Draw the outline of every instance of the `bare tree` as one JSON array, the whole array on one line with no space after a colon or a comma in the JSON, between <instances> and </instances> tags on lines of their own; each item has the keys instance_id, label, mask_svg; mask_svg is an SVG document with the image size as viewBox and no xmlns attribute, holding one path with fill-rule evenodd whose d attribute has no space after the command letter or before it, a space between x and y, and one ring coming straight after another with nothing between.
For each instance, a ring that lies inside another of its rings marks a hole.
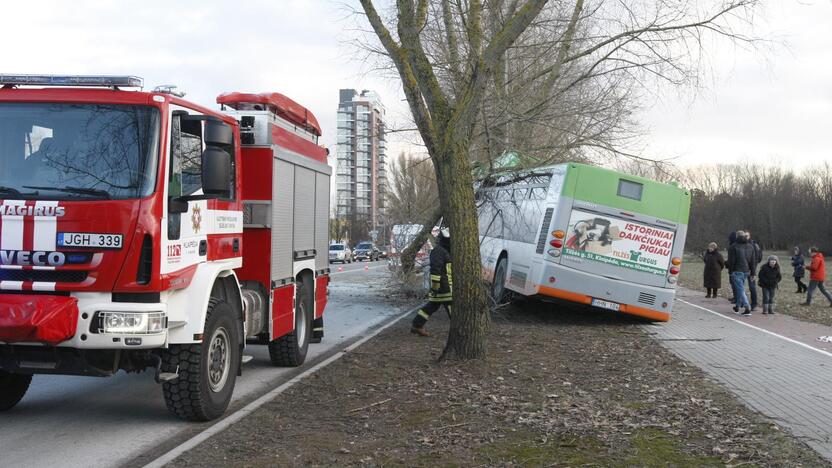
<instances>
[{"instance_id":1,"label":"bare tree","mask_svg":"<svg viewBox=\"0 0 832 468\"><path fill-rule=\"evenodd\" d=\"M486 37L483 26L483 3L478 0L469 0L464 15L466 45L465 49L466 61L454 65L459 72L459 89L456 93L443 88L422 42L421 33L427 22L430 2L426 0L397 0L396 38L388 29L371 0L361 0L361 4L372 27L401 77L405 94L417 127L435 167L439 196L445 219L451 230L453 238L451 253L454 260L454 307L448 341L442 356L450 353L464 359L484 357L485 351L485 337L489 322L488 304L479 280L481 273L477 223L469 151L478 113L486 88L505 52L530 24L546 4L546 0L528 0L513 13L500 30Z\"/></svg>"},{"instance_id":2,"label":"bare tree","mask_svg":"<svg viewBox=\"0 0 832 468\"><path fill-rule=\"evenodd\" d=\"M657 79L675 86L697 83L705 36L710 34L741 42L752 40L731 29L734 21L748 22L757 0L724 0L703 6L692 0L613 2L578 0L572 3L537 0L398 0L386 21L372 0L359 1L387 60L391 61L400 79L417 128L434 165L443 214L453 233L452 254L455 261L455 310L445 351L465 359L483 356L489 309L479 280L481 276L471 172L471 159L488 165L495 157L518 148L539 153L541 162L563 161L590 152L646 159L625 149L633 106L644 90Z\"/></svg>"},{"instance_id":3,"label":"bare tree","mask_svg":"<svg viewBox=\"0 0 832 468\"><path fill-rule=\"evenodd\" d=\"M407 224L416 223L423 220L428 213L435 211L438 206L438 196L436 186L435 172L428 156L419 157L407 154L402 152L390 167L389 176L391 189L388 193L388 201L387 214L390 224Z\"/></svg>"}]
</instances>

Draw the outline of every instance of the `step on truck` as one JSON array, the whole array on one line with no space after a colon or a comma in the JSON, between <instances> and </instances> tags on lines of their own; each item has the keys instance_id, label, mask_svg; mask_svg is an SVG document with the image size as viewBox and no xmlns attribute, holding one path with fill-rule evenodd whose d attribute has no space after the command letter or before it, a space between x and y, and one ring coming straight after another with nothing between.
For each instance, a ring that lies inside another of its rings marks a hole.
<instances>
[{"instance_id":1,"label":"step on truck","mask_svg":"<svg viewBox=\"0 0 832 468\"><path fill-rule=\"evenodd\" d=\"M327 252L330 174L326 149L319 144L321 129L312 112L279 93L228 93L218 96L219 112L188 102L174 88L164 87L142 92L142 79L130 76L60 76L0 75L0 411L12 408L23 398L35 374L110 376L117 373L150 371L160 385L169 411L186 420L204 421L220 417L229 405L237 377L241 374L246 344L266 345L274 366L297 366L303 363L310 343L321 341L329 275Z\"/></svg>"}]
</instances>

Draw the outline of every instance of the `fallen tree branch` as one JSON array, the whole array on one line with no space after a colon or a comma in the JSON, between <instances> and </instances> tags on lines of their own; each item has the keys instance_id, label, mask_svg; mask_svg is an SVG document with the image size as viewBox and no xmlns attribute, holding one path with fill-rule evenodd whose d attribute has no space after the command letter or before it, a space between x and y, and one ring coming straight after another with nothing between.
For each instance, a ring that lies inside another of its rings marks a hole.
<instances>
[{"instance_id":1,"label":"fallen tree branch","mask_svg":"<svg viewBox=\"0 0 832 468\"><path fill-rule=\"evenodd\" d=\"M374 407L379 406L386 403L391 401L392 399L393 398L388 398L388 399L377 402L363 407L357 408L347 411L346 415L347 414L348 414L356 412Z\"/></svg>"}]
</instances>

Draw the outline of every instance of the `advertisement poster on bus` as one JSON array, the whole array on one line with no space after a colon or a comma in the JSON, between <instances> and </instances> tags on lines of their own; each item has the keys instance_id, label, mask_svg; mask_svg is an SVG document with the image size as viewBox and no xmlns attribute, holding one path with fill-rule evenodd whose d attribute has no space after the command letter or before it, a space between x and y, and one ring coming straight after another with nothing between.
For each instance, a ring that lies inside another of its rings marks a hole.
<instances>
[{"instance_id":1,"label":"advertisement poster on bus","mask_svg":"<svg viewBox=\"0 0 832 468\"><path fill-rule=\"evenodd\" d=\"M594 213L574 209L571 215L563 253L570 256L591 260L634 270L666 276L670 262L675 233L674 231Z\"/></svg>"}]
</instances>

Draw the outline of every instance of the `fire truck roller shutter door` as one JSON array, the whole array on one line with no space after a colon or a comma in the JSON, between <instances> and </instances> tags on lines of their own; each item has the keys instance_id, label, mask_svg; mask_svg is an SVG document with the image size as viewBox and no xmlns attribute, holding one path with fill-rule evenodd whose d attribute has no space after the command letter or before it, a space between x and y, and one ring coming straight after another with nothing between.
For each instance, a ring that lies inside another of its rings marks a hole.
<instances>
[{"instance_id":1,"label":"fire truck roller shutter door","mask_svg":"<svg viewBox=\"0 0 832 468\"><path fill-rule=\"evenodd\" d=\"M316 186L315 209L315 244L316 254L315 267L317 271L327 268L328 264L329 224L330 176L322 173L315 173Z\"/></svg>"},{"instance_id":2,"label":"fire truck roller shutter door","mask_svg":"<svg viewBox=\"0 0 832 468\"><path fill-rule=\"evenodd\" d=\"M295 201L294 224L294 251L310 250L315 248L314 236L315 202L315 174L312 170L297 166L295 168Z\"/></svg>"},{"instance_id":3,"label":"fire truck roller shutter door","mask_svg":"<svg viewBox=\"0 0 832 468\"><path fill-rule=\"evenodd\" d=\"M293 277L293 255L294 209L295 165L282 160L275 159L273 167L272 236L271 278L273 281Z\"/></svg>"}]
</instances>

